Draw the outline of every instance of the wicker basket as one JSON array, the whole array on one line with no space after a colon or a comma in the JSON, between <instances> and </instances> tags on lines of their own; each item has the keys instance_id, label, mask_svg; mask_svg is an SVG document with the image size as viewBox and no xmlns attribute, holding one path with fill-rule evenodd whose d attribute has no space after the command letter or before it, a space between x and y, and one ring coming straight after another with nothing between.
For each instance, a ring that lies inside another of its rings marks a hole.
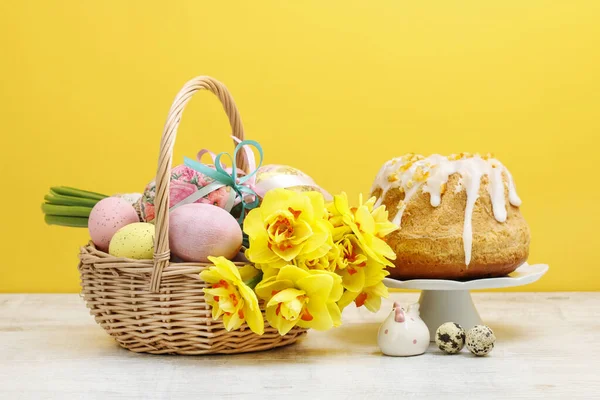
<instances>
[{"instance_id":1,"label":"wicker basket","mask_svg":"<svg viewBox=\"0 0 600 400\"><path fill-rule=\"evenodd\" d=\"M169 218L169 188L173 146L183 110L193 94L203 89L209 90L217 96L223 105L235 136L243 141L244 135L241 120L233 99L223 84L209 77L198 77L188 82L177 95L170 110L162 137L156 181L156 225L155 252L153 260L138 260L118 258L98 250L91 244L81 249L79 267L83 296L96 321L123 347L135 352L144 352L156 354L179 354L192 355L222 353L229 354L265 350L283 346L296 342L307 330L296 327L283 337L265 321L265 333L260 336L253 333L245 324L237 331L227 332L221 321L212 321L211 308L205 301L203 290L208 285L200 279L199 273L210 265L201 263L174 263L169 261L170 257L168 234ZM244 170L248 167L244 152L239 152L235 165Z\"/></svg>"}]
</instances>

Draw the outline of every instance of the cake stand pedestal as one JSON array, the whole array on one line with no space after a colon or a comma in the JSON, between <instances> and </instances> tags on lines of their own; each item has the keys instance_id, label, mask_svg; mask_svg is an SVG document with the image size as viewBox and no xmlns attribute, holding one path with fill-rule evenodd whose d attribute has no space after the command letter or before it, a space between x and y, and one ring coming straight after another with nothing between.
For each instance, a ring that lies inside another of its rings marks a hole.
<instances>
[{"instance_id":1,"label":"cake stand pedestal","mask_svg":"<svg viewBox=\"0 0 600 400\"><path fill-rule=\"evenodd\" d=\"M539 264L531 265L524 263L512 273L505 277L480 279L468 281L461 281L426 279L419 279L404 281L388 278L384 279L384 283L388 288L407 289L417 289L422 290L419 300L421 317L429 328L431 341L434 341L437 328L445 322L455 322L460 324L465 330L482 323L481 319L471 297L470 290L488 289L521 286L535 282L548 271L549 267L545 264Z\"/></svg>"}]
</instances>

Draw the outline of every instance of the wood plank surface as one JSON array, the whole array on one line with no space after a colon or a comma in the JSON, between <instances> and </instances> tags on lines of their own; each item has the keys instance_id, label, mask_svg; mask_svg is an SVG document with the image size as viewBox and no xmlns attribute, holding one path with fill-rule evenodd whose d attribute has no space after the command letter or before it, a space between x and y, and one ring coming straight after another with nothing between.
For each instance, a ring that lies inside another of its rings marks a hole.
<instances>
[{"instance_id":1,"label":"wood plank surface","mask_svg":"<svg viewBox=\"0 0 600 400\"><path fill-rule=\"evenodd\" d=\"M406 304L417 300L418 293L393 293L376 315L350 306L344 313L344 326L327 332L310 332L299 344L267 352L229 356L158 356L132 353L120 348L93 320L80 297L71 295L0 294L0 399L213 399L230 398L253 399L277 398L322 399L352 398L505 399L600 399L600 293L591 293L474 293L473 297L484 322L494 329L498 340L494 351L485 358L474 357L465 349L458 355L443 355L433 344L425 355L407 358L393 358L380 355L376 342L377 328L387 314L393 299Z\"/></svg>"}]
</instances>

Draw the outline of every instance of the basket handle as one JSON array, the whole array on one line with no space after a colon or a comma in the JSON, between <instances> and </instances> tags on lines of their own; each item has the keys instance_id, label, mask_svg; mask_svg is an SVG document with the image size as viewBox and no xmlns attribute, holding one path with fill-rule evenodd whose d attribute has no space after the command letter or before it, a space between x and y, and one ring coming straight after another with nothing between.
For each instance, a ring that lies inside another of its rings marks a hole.
<instances>
[{"instance_id":1,"label":"basket handle","mask_svg":"<svg viewBox=\"0 0 600 400\"><path fill-rule=\"evenodd\" d=\"M169 197L170 175L172 164L172 154L177 131L184 108L195 93L203 89L208 90L217 96L221 102L229 120L233 135L240 140L244 141L244 132L240 116L234 101L226 87L220 82L213 78L206 76L199 76L187 82L176 96L169 112L162 136L156 178L156 184L155 207L156 215L155 219L156 229L154 257L154 262L151 279L150 288L151 292L158 292L160 287L163 269L169 262L170 257L169 240ZM248 161L244 152L237 152L236 166L243 171L247 171ZM238 144L234 141L234 147Z\"/></svg>"}]
</instances>

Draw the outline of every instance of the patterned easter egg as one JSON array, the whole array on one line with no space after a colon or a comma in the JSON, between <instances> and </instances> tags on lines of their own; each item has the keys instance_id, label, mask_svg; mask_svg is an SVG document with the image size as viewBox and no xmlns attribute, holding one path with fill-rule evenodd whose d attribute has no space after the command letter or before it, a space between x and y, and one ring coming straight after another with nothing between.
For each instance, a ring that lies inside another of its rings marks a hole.
<instances>
[{"instance_id":1,"label":"patterned easter egg","mask_svg":"<svg viewBox=\"0 0 600 400\"><path fill-rule=\"evenodd\" d=\"M214 181L215 180L185 165L180 165L172 169L171 173L169 191L169 208L179 203ZM138 203L144 221L149 222L155 220L156 207L155 203L156 189L156 182L152 181L147 185L141 198ZM226 185L205 195L192 202L199 203L210 204L224 209L227 202L231 188Z\"/></svg>"},{"instance_id":2,"label":"patterned easter egg","mask_svg":"<svg viewBox=\"0 0 600 400\"><path fill-rule=\"evenodd\" d=\"M316 191L322 193L326 201L332 200L331 195L325 190L316 184L312 178L303 172L295 168L284 165L271 164L260 167L256 174L255 192L262 198L270 190L277 188L286 188L286 189L300 192L309 191Z\"/></svg>"}]
</instances>

